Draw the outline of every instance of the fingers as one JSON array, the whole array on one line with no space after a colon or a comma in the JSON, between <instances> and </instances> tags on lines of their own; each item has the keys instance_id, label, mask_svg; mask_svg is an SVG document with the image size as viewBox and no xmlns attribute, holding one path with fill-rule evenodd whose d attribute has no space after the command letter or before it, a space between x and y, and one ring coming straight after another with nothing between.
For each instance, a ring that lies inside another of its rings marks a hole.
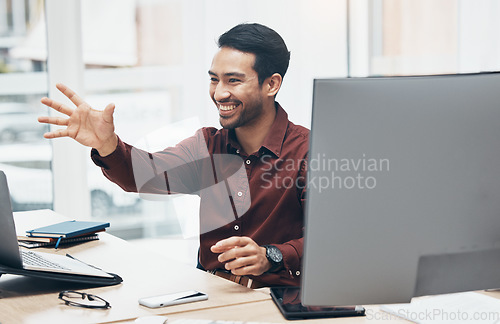
<instances>
[{"instance_id":1,"label":"fingers","mask_svg":"<svg viewBox=\"0 0 500 324\"><path fill-rule=\"evenodd\" d=\"M225 264L225 269L231 271L232 274L237 275L246 275L253 274L258 275L262 273L258 273L257 269L259 269L258 264L255 259L256 258L242 258Z\"/></svg>"},{"instance_id":2,"label":"fingers","mask_svg":"<svg viewBox=\"0 0 500 324\"><path fill-rule=\"evenodd\" d=\"M70 108L61 103L58 102L46 97L45 97L41 99L41 103L62 113L70 117L73 112L73 109Z\"/></svg>"},{"instance_id":3,"label":"fingers","mask_svg":"<svg viewBox=\"0 0 500 324\"><path fill-rule=\"evenodd\" d=\"M50 139L64 137L68 137L69 135L69 133L67 129L61 129L50 132L48 132L44 134L44 138Z\"/></svg>"},{"instance_id":4,"label":"fingers","mask_svg":"<svg viewBox=\"0 0 500 324\"><path fill-rule=\"evenodd\" d=\"M237 275L260 275L269 269L269 265L266 257L257 253L252 253L248 255L243 257L238 257L225 263L224 266L225 269L231 271L232 274Z\"/></svg>"},{"instance_id":5,"label":"fingers","mask_svg":"<svg viewBox=\"0 0 500 324\"><path fill-rule=\"evenodd\" d=\"M262 275L265 271L261 271L259 267L255 265L250 265L248 266L247 266L235 269L232 269L231 272L234 275L240 276L244 276L251 275L258 276Z\"/></svg>"},{"instance_id":6,"label":"fingers","mask_svg":"<svg viewBox=\"0 0 500 324\"><path fill-rule=\"evenodd\" d=\"M221 240L211 247L211 251L215 253L221 253L225 251L227 251L235 247L240 246L244 246L251 242L253 242L254 241L247 237L241 237L235 236L227 239Z\"/></svg>"},{"instance_id":7,"label":"fingers","mask_svg":"<svg viewBox=\"0 0 500 324\"><path fill-rule=\"evenodd\" d=\"M68 126L69 119L58 117L54 117L40 116L42 117L38 117L38 122L43 123L56 125L63 126Z\"/></svg>"},{"instance_id":8,"label":"fingers","mask_svg":"<svg viewBox=\"0 0 500 324\"><path fill-rule=\"evenodd\" d=\"M78 107L80 105L86 102L72 90L68 87L61 83L57 83L59 84L56 84L56 88L60 91Z\"/></svg>"},{"instance_id":9,"label":"fingers","mask_svg":"<svg viewBox=\"0 0 500 324\"><path fill-rule=\"evenodd\" d=\"M215 253L220 253L218 257L218 261L224 264L225 270L229 270L236 275L260 275L266 271L269 267L266 255L265 248L261 247L252 239L248 237L242 237L235 236L220 241L211 247L211 251Z\"/></svg>"},{"instance_id":10,"label":"fingers","mask_svg":"<svg viewBox=\"0 0 500 324\"><path fill-rule=\"evenodd\" d=\"M245 257L252 254L251 253L248 248L242 247L244 248L238 247L232 247L234 248L228 250L225 252L220 254L218 257L219 262L223 263L232 260L239 258Z\"/></svg>"},{"instance_id":11,"label":"fingers","mask_svg":"<svg viewBox=\"0 0 500 324\"><path fill-rule=\"evenodd\" d=\"M240 245L234 246L236 245L231 245L221 253L218 257L219 262L224 263L236 259L243 258L256 255L263 251L261 251L261 248L252 240L250 238L247 244Z\"/></svg>"},{"instance_id":12,"label":"fingers","mask_svg":"<svg viewBox=\"0 0 500 324\"><path fill-rule=\"evenodd\" d=\"M109 123L113 123L113 115L115 107L115 106L112 102L105 107L105 108L103 112L103 120Z\"/></svg>"}]
</instances>

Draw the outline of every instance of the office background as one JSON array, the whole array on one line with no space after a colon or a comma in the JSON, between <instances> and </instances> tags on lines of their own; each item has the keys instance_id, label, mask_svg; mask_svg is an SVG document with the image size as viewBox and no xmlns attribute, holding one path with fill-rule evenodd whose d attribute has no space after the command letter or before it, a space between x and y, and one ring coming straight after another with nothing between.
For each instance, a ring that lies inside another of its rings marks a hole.
<instances>
[{"instance_id":1,"label":"office background","mask_svg":"<svg viewBox=\"0 0 500 324\"><path fill-rule=\"evenodd\" d=\"M277 99L286 110L293 122L309 127L312 102L312 82L313 78L357 76L431 74L491 71L500 69L500 0L238 0L0 0L0 168L7 173L15 211L49 207L71 218L111 221L110 232L125 239L157 238L196 239L196 197L166 197L160 201L139 198L137 194L126 193L105 179L89 159L89 150L67 139L46 140L40 135L47 129L36 122L37 116L49 113L38 101L45 95L62 101L54 86L58 82L64 82L81 94L98 110L110 102L116 103L116 131L125 141L150 150L158 150L194 133L201 126L218 126L217 115L208 93L208 71L219 34L242 22L259 22L269 26L282 35L292 53L290 67Z\"/></svg>"}]
</instances>

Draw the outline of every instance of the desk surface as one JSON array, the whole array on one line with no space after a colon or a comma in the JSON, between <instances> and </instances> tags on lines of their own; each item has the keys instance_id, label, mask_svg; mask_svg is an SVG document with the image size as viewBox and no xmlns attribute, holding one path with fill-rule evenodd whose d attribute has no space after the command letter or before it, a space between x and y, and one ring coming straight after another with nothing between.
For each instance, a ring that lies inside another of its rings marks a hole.
<instances>
[{"instance_id":1,"label":"desk surface","mask_svg":"<svg viewBox=\"0 0 500 324\"><path fill-rule=\"evenodd\" d=\"M295 324L306 323L314 324L318 323L347 324L363 324L387 323L396 324L403 323L408 324L409 322L379 310L377 306L365 306L367 316L361 317L337 318L322 319L300 320L287 321L282 315L271 300L261 301L249 302L244 304L228 306L218 309L196 310L179 314L171 314L166 316L170 320L186 318L193 319L211 319L218 320L237 321L242 319L244 313L244 320L252 322L289 323ZM123 323L134 323L132 321Z\"/></svg>"},{"instance_id":2,"label":"desk surface","mask_svg":"<svg viewBox=\"0 0 500 324\"><path fill-rule=\"evenodd\" d=\"M127 242L106 233L100 233L100 240L60 249L46 248L37 250L61 254L69 253L79 259L113 273L120 275L123 279L123 283L115 286L91 288L78 284L3 274L0 278L0 320L1 324L18 323L88 323L109 322L156 314L177 313L195 309L199 310L264 300L269 299L268 295L262 292L252 290L194 268L135 247ZM209 300L157 309L149 309L138 304L138 298L192 289L203 291L209 295ZM112 308L108 310L86 309L66 306L58 298L58 292L66 289L76 289L97 295L110 302ZM18 233L28 229L67 220L67 218L48 210L43 211L15 213L15 220Z\"/></svg>"},{"instance_id":3,"label":"desk surface","mask_svg":"<svg viewBox=\"0 0 500 324\"><path fill-rule=\"evenodd\" d=\"M55 250L52 248L38 249L47 252L62 254L68 253L86 262L102 268L107 271L119 274L123 279L123 283L115 286L91 288L76 284L10 275L0 276L0 320L1 324L20 323L133 323L138 316L165 315L171 320L184 318L235 321L248 321L282 323L286 322L270 298L268 288L252 290L194 268L138 248L127 242L106 233L100 233L100 240ZM137 301L140 297L151 296L191 289L200 290L210 295L208 300L188 304L151 309L139 305ZM66 306L57 298L58 292L66 289L72 289L95 294L110 302L112 308L108 310L85 309ZM377 323L388 322L396 324L409 322L383 312L376 306L365 306L367 317L360 317L296 321L291 323ZM66 218L51 211L43 211L16 213L15 218L18 233L32 228L66 220ZM500 299L500 292L488 294Z\"/></svg>"}]
</instances>

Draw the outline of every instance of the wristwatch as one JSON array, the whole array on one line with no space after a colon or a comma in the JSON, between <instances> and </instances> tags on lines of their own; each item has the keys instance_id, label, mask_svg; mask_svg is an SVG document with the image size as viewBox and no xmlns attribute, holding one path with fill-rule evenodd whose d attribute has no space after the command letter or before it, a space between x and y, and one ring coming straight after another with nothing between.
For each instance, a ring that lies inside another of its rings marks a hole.
<instances>
[{"instance_id":1,"label":"wristwatch","mask_svg":"<svg viewBox=\"0 0 500 324\"><path fill-rule=\"evenodd\" d=\"M270 245L263 245L266 249L266 257L270 263L271 267L267 272L271 273L279 271L283 266L283 256L281 252L276 246Z\"/></svg>"}]
</instances>

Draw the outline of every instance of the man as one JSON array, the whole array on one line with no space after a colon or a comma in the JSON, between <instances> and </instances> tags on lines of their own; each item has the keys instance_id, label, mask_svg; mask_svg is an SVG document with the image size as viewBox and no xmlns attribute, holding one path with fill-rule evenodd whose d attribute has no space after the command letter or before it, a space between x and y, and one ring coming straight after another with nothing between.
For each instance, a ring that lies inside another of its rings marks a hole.
<instances>
[{"instance_id":1,"label":"man","mask_svg":"<svg viewBox=\"0 0 500 324\"><path fill-rule=\"evenodd\" d=\"M237 282L253 287L276 285L299 285L303 243L303 206L305 198L306 165L309 131L288 121L287 114L275 100L288 66L290 54L283 40L274 30L259 24L240 24L219 37L219 50L214 57L209 71L210 81L210 95L218 110L222 129L202 128L193 136L172 147L152 154L135 148L121 141L114 131L113 119L114 105L110 104L102 111L94 110L70 89L60 84L56 86L77 106L75 110L45 97L42 103L70 117L40 117L39 122L67 126L62 129L44 134L46 138L70 137L82 144L93 148L91 155L94 162L101 167L105 176L127 191L167 194L172 192L198 194L201 198L199 267Z\"/></svg>"}]
</instances>

